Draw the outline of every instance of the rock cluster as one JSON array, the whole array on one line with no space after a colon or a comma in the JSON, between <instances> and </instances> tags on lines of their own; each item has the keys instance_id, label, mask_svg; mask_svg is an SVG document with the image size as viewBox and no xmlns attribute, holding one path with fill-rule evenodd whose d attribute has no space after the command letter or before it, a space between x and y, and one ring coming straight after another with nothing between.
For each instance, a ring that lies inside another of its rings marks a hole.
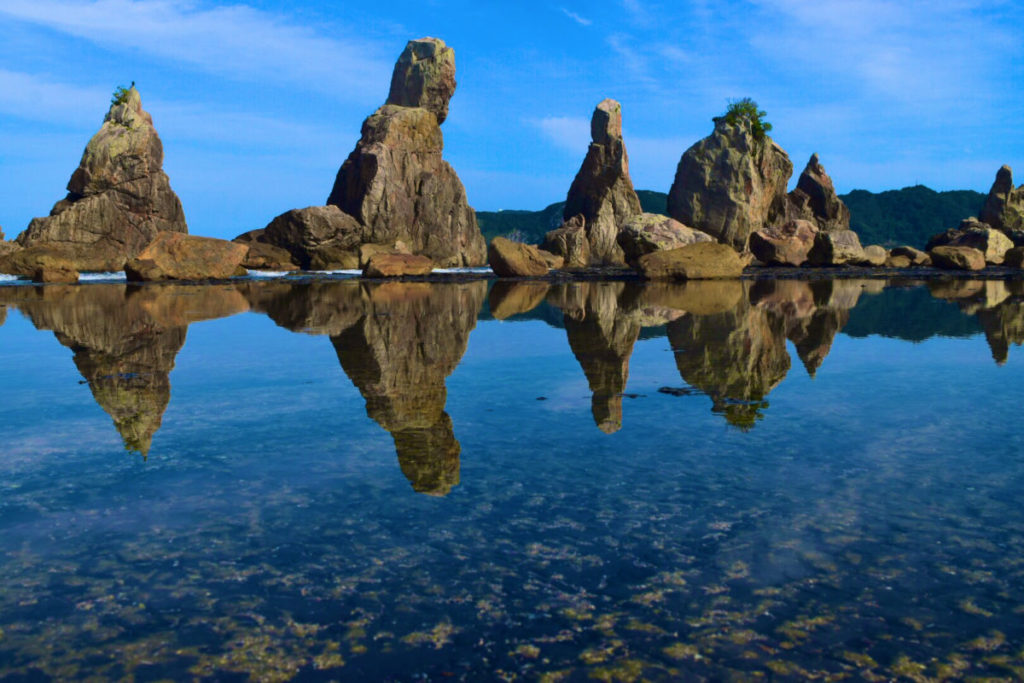
<instances>
[{"instance_id":1,"label":"rock cluster","mask_svg":"<svg viewBox=\"0 0 1024 683\"><path fill-rule=\"evenodd\" d=\"M139 92L133 87L115 97L100 129L87 144L79 165L69 180L67 196L55 204L49 216L35 219L17 239L18 244L28 249L40 248L54 255L59 254L77 270L119 271L127 260L137 255L161 232L188 233L181 204L162 168L163 148L150 116L142 107Z\"/></svg>"},{"instance_id":2,"label":"rock cluster","mask_svg":"<svg viewBox=\"0 0 1024 683\"><path fill-rule=\"evenodd\" d=\"M982 222L1007 233L1024 233L1024 185L1014 188L1012 170L1009 165L1004 165L999 170L990 191L980 217Z\"/></svg>"}]
</instances>

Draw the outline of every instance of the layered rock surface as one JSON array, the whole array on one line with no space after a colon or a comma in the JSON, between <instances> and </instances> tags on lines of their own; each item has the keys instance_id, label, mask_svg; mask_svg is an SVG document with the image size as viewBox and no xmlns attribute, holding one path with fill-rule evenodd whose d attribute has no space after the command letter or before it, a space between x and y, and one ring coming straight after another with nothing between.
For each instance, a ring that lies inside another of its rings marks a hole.
<instances>
[{"instance_id":1,"label":"layered rock surface","mask_svg":"<svg viewBox=\"0 0 1024 683\"><path fill-rule=\"evenodd\" d=\"M817 154L813 154L799 177L797 187L788 195L790 218L811 221L821 232L850 230L850 211L836 193L832 180L823 167Z\"/></svg>"},{"instance_id":2,"label":"layered rock surface","mask_svg":"<svg viewBox=\"0 0 1024 683\"><path fill-rule=\"evenodd\" d=\"M188 233L181 204L162 168L163 149L150 115L143 109L138 91L133 87L111 105L102 126L86 146L80 164L69 179L67 196L55 204L49 216L34 219L16 241L23 247L41 246L60 252L80 270L119 271L126 261L140 253L160 232Z\"/></svg>"},{"instance_id":3,"label":"layered rock surface","mask_svg":"<svg viewBox=\"0 0 1024 683\"><path fill-rule=\"evenodd\" d=\"M579 214L583 216L590 249L591 261L597 264L623 264L624 260L617 238L620 227L629 219L643 212L629 175L629 161L622 134L622 118L621 105L615 100L605 99L596 106L591 123L592 140L583 163L570 188L563 213L564 220L568 221Z\"/></svg>"}]
</instances>

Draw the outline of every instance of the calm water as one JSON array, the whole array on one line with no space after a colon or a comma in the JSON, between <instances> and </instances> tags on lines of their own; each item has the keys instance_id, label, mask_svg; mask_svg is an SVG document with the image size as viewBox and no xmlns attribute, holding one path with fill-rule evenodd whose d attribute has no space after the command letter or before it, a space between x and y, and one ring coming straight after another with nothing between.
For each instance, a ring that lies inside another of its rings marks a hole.
<instances>
[{"instance_id":1,"label":"calm water","mask_svg":"<svg viewBox=\"0 0 1024 683\"><path fill-rule=\"evenodd\" d=\"M0 678L14 680L87 678L266 680L377 679L635 680L820 676L827 679L1024 678L1024 437L1021 432L1024 284L997 282L725 282L643 287L631 284L363 284L259 282L210 287L109 285L0 287L0 634Z\"/></svg>"}]
</instances>

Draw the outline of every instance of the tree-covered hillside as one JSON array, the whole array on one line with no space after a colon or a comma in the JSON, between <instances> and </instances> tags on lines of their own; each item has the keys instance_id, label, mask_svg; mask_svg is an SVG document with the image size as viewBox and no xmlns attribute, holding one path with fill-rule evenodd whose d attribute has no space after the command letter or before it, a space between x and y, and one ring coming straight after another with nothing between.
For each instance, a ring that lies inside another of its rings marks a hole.
<instances>
[{"instance_id":1,"label":"tree-covered hillside","mask_svg":"<svg viewBox=\"0 0 1024 683\"><path fill-rule=\"evenodd\" d=\"M968 190L937 192L921 185L877 193L861 190L855 190L840 197L851 210L851 226L858 234L863 244L881 244L885 246L896 246L906 244L922 248L932 235L958 225L963 218L978 215L985 200L985 194ZM513 210L494 212L479 211L477 215L482 232L487 240L499 235L512 237L530 243L539 243L547 232L556 228L561 224L564 202L557 202L540 211ZM637 192L644 210L651 213L666 214L667 194L659 192L641 190Z\"/></svg>"}]
</instances>

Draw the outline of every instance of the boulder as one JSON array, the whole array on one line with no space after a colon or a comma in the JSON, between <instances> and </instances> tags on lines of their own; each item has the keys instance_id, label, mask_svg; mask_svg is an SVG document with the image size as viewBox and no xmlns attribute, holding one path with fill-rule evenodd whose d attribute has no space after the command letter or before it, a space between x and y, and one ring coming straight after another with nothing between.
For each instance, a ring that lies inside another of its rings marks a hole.
<instances>
[{"instance_id":1,"label":"boulder","mask_svg":"<svg viewBox=\"0 0 1024 683\"><path fill-rule=\"evenodd\" d=\"M910 246L900 246L890 250L890 256L895 257L906 257L909 261L911 265L920 266L930 265L930 256L925 252Z\"/></svg>"},{"instance_id":2,"label":"boulder","mask_svg":"<svg viewBox=\"0 0 1024 683\"><path fill-rule=\"evenodd\" d=\"M592 140L583 163L570 188L562 216L568 221L578 214L583 216L585 228L590 247L591 261L596 264L624 264L623 253L617 241L619 229L625 221L643 212L629 175L628 155L623 141L621 105L615 100L605 99L596 106L591 123Z\"/></svg>"},{"instance_id":3,"label":"boulder","mask_svg":"<svg viewBox=\"0 0 1024 683\"><path fill-rule=\"evenodd\" d=\"M984 254L979 250L971 247L959 246L936 246L930 252L932 263L936 268L955 270L965 270L976 271L983 270L986 264Z\"/></svg>"},{"instance_id":4,"label":"boulder","mask_svg":"<svg viewBox=\"0 0 1024 683\"><path fill-rule=\"evenodd\" d=\"M429 275L432 271L435 265L429 258L420 255L393 253L377 253L370 256L363 271L363 276L373 278Z\"/></svg>"},{"instance_id":5,"label":"boulder","mask_svg":"<svg viewBox=\"0 0 1024 683\"><path fill-rule=\"evenodd\" d=\"M700 242L675 249L650 253L639 259L637 269L646 279L675 279L680 280L730 278L738 278L742 273L745 263L737 252L727 245L714 242Z\"/></svg>"},{"instance_id":6,"label":"boulder","mask_svg":"<svg viewBox=\"0 0 1024 683\"><path fill-rule=\"evenodd\" d=\"M533 277L547 275L549 267L540 249L534 246L512 241L502 237L495 237L491 242L488 248L488 262L493 271L500 277Z\"/></svg>"},{"instance_id":7,"label":"boulder","mask_svg":"<svg viewBox=\"0 0 1024 683\"><path fill-rule=\"evenodd\" d=\"M1010 268L1024 268L1024 247L1015 247L1005 252L1003 265Z\"/></svg>"},{"instance_id":8,"label":"boulder","mask_svg":"<svg viewBox=\"0 0 1024 683\"><path fill-rule=\"evenodd\" d=\"M758 260L770 265L799 266L805 262L814 243L815 236L818 232L818 227L810 221L801 219L794 219L777 226L769 226L750 234L749 246L751 251Z\"/></svg>"},{"instance_id":9,"label":"boulder","mask_svg":"<svg viewBox=\"0 0 1024 683\"><path fill-rule=\"evenodd\" d=\"M797 186L788 196L790 217L809 221L813 223L822 231L850 230L850 211L838 196L831 179L821 164L817 154L813 154L799 178Z\"/></svg>"},{"instance_id":10,"label":"boulder","mask_svg":"<svg viewBox=\"0 0 1024 683\"><path fill-rule=\"evenodd\" d=\"M392 245L366 244L360 246L358 251L359 263L359 268L365 268L371 257L377 254L410 254L410 252L404 243L399 241Z\"/></svg>"},{"instance_id":11,"label":"boulder","mask_svg":"<svg viewBox=\"0 0 1024 683\"><path fill-rule=\"evenodd\" d=\"M1024 231L1024 185L1015 189L1013 183L1012 168L1005 164L998 171L994 182L990 190L980 217L981 221L997 229L1007 233Z\"/></svg>"},{"instance_id":12,"label":"boulder","mask_svg":"<svg viewBox=\"0 0 1024 683\"><path fill-rule=\"evenodd\" d=\"M893 268L909 268L911 265L911 261L907 256L890 254L885 263L886 267Z\"/></svg>"},{"instance_id":13,"label":"boulder","mask_svg":"<svg viewBox=\"0 0 1024 683\"><path fill-rule=\"evenodd\" d=\"M864 257L860 264L877 267L886 265L889 255L886 249L879 245L868 245L863 248Z\"/></svg>"},{"instance_id":14,"label":"boulder","mask_svg":"<svg viewBox=\"0 0 1024 683\"><path fill-rule=\"evenodd\" d=\"M546 234L544 240L540 246L542 250L550 252L563 258L563 267L567 269L587 268L590 264L591 258L590 244L585 229L585 218L581 215L577 215L564 223L561 227Z\"/></svg>"},{"instance_id":15,"label":"boulder","mask_svg":"<svg viewBox=\"0 0 1024 683\"><path fill-rule=\"evenodd\" d=\"M77 270L74 255L68 245L57 245L43 244L21 249L12 250L5 255L0 255L0 272L17 276L31 278L40 270L58 271L63 270Z\"/></svg>"},{"instance_id":16,"label":"boulder","mask_svg":"<svg viewBox=\"0 0 1024 683\"><path fill-rule=\"evenodd\" d=\"M163 148L150 116L142 107L139 92L133 87L117 94L100 129L87 144L79 165L68 182L66 197L55 204L48 217L34 218L17 240L24 247L47 244L61 247L79 270L119 271L125 261L137 255L161 232L188 233L180 200L170 187L169 179L162 169Z\"/></svg>"},{"instance_id":17,"label":"boulder","mask_svg":"<svg viewBox=\"0 0 1024 683\"><path fill-rule=\"evenodd\" d=\"M287 271L297 270L298 266L294 263L292 254L285 249L263 242L256 241L248 244L248 251L242 263L243 268L258 270Z\"/></svg>"},{"instance_id":18,"label":"boulder","mask_svg":"<svg viewBox=\"0 0 1024 683\"><path fill-rule=\"evenodd\" d=\"M844 231L818 232L815 236L814 244L808 254L808 263L815 266L831 266L862 262L865 258L864 251L855 232L851 230Z\"/></svg>"},{"instance_id":19,"label":"boulder","mask_svg":"<svg viewBox=\"0 0 1024 683\"><path fill-rule=\"evenodd\" d=\"M362 228L354 218L335 206L311 206L305 208L286 211L273 219L264 230L261 240L288 251L296 263L304 269L354 268L358 266L358 251L361 241Z\"/></svg>"},{"instance_id":20,"label":"boulder","mask_svg":"<svg viewBox=\"0 0 1024 683\"><path fill-rule=\"evenodd\" d=\"M180 233L165 232L160 234L135 258L126 263L124 269L130 281L171 280L194 280L227 279L239 274L242 262L249 250L245 245L213 238L193 236Z\"/></svg>"},{"instance_id":21,"label":"boulder","mask_svg":"<svg viewBox=\"0 0 1024 683\"><path fill-rule=\"evenodd\" d=\"M688 227L667 216L649 213L642 213L629 219L623 224L617 239L627 263L634 264L644 255L657 251L673 249L700 242L710 242L714 240L710 235Z\"/></svg>"},{"instance_id":22,"label":"boulder","mask_svg":"<svg viewBox=\"0 0 1024 683\"><path fill-rule=\"evenodd\" d=\"M51 283L74 284L79 281L79 273L73 267L69 266L46 266L37 268L32 278L34 282L45 283Z\"/></svg>"},{"instance_id":23,"label":"boulder","mask_svg":"<svg viewBox=\"0 0 1024 683\"><path fill-rule=\"evenodd\" d=\"M958 246L975 248L983 253L987 262L994 264L1001 264L1006 252L1014 246L1012 241L1002 232L973 217L962 220L958 227L933 236L929 241L927 247L929 251L938 246Z\"/></svg>"},{"instance_id":24,"label":"boulder","mask_svg":"<svg viewBox=\"0 0 1024 683\"><path fill-rule=\"evenodd\" d=\"M486 244L477 224L475 212L468 204L464 188L456 173L442 157L443 139L440 124L447 112L448 101L454 92L454 52L438 39L426 38L408 43L396 67L388 102L364 121L360 140L339 171L327 202L353 217L362 228L356 243L392 244L401 239L413 253L425 255L441 267L478 266L486 262Z\"/></svg>"},{"instance_id":25,"label":"boulder","mask_svg":"<svg viewBox=\"0 0 1024 683\"><path fill-rule=\"evenodd\" d=\"M720 117L715 119L714 132L688 149L680 160L668 198L668 214L682 223L707 233L738 250L746 250L751 233L783 220L787 211L787 183L793 172L793 165L785 151L768 136L757 137L749 125L742 123L733 124Z\"/></svg>"}]
</instances>

